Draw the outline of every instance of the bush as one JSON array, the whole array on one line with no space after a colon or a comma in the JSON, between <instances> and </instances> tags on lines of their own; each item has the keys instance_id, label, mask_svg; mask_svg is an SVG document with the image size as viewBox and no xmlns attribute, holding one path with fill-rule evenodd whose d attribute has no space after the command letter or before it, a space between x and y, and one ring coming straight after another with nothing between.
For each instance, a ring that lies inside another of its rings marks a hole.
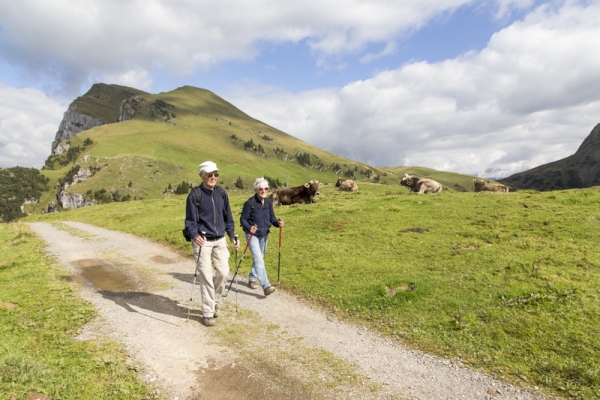
<instances>
[{"instance_id":1,"label":"bush","mask_svg":"<svg viewBox=\"0 0 600 400\"><path fill-rule=\"evenodd\" d=\"M238 177L235 182L234 185L239 189L244 189L244 187L243 182L241 177Z\"/></svg>"},{"instance_id":2,"label":"bush","mask_svg":"<svg viewBox=\"0 0 600 400\"><path fill-rule=\"evenodd\" d=\"M265 175L264 177L269 183L269 187L273 189L276 189L284 186L282 182L280 182L278 178L272 178Z\"/></svg>"},{"instance_id":3,"label":"bush","mask_svg":"<svg viewBox=\"0 0 600 400\"><path fill-rule=\"evenodd\" d=\"M75 165L61 178L57 182L62 186L66 183L71 184L73 180L73 178L79 171L81 167L79 165Z\"/></svg>"},{"instance_id":4,"label":"bush","mask_svg":"<svg viewBox=\"0 0 600 400\"><path fill-rule=\"evenodd\" d=\"M176 188L174 192L176 194L188 194L192 187L188 182L182 181Z\"/></svg>"}]
</instances>

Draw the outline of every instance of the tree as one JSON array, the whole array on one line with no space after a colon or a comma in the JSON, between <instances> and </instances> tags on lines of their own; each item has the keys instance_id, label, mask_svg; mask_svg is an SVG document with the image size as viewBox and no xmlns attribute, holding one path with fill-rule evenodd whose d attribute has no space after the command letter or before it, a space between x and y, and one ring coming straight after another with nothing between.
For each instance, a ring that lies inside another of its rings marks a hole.
<instances>
[{"instance_id":1,"label":"tree","mask_svg":"<svg viewBox=\"0 0 600 400\"><path fill-rule=\"evenodd\" d=\"M186 194L190 192L191 186L187 183L189 182L182 181L176 188L174 192L176 194Z\"/></svg>"}]
</instances>

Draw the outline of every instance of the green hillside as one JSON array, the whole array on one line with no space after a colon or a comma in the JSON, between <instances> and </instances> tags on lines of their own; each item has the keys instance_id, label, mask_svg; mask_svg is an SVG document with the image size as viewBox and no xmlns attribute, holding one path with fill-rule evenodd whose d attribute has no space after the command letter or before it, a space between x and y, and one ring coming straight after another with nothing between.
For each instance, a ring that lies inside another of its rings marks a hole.
<instances>
[{"instance_id":1,"label":"green hillside","mask_svg":"<svg viewBox=\"0 0 600 400\"><path fill-rule=\"evenodd\" d=\"M560 160L539 166L530 170L512 175L498 181L514 188L525 189L532 189L544 191L591 187L600 185L600 124L597 124L588 136L582 143L575 154Z\"/></svg>"},{"instance_id":2,"label":"green hillside","mask_svg":"<svg viewBox=\"0 0 600 400\"><path fill-rule=\"evenodd\" d=\"M103 119L115 114L124 99L133 119L122 122L114 122L85 131L69 140L70 150L62 155L50 157L43 172L50 180L51 188L75 166L89 168L94 175L87 180L69 187L66 192L82 194L87 198L100 191L112 194L118 193L117 198L159 198L172 193L182 181L198 184L197 165L206 160L215 161L221 170L220 184L231 190L248 190L256 177L265 176L293 186L315 179L325 183L333 183L341 176L364 182L397 185L405 171L417 171L422 177L439 178L447 190L472 191L472 177L422 168L377 168L326 152L253 118L208 90L185 86L169 92L154 95L119 86L97 84L86 94L75 101L78 110ZM45 193L39 205L32 207L30 211L39 211L56 198L57 187L53 191Z\"/></svg>"}]
</instances>

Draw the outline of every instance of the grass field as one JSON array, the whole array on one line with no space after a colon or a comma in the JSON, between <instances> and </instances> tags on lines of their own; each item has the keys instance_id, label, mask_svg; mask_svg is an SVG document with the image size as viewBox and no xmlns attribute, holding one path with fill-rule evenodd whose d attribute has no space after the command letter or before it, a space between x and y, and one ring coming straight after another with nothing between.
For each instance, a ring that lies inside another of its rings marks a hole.
<instances>
[{"instance_id":1,"label":"grass field","mask_svg":"<svg viewBox=\"0 0 600 400\"><path fill-rule=\"evenodd\" d=\"M600 268L600 188L541 193L524 191L508 194L444 192L437 195L415 195L398 186L362 183L357 193L339 192L332 186L324 186L314 205L280 207L275 212L287 222L283 232L281 271L281 288L314 302L344 318L367 326L407 345L440 355L460 358L466 363L518 384L535 385L566 397L592 399L600 396ZM62 219L81 221L142 236L167 244L189 254L189 245L181 236L186 196L173 197L96 206L56 214L31 216L26 221ZM266 262L270 281L277 281L277 232L272 231ZM232 193L232 208L237 222L243 203L251 193ZM250 261L241 268L247 275ZM243 233L236 222L237 233Z\"/></svg>"},{"instance_id":2,"label":"grass field","mask_svg":"<svg viewBox=\"0 0 600 400\"><path fill-rule=\"evenodd\" d=\"M137 377L134 366L127 364L125 351L110 340L102 343L76 340L72 337L97 314L93 306L79 298L72 285L58 278L66 273L60 267L49 261L43 253L44 243L23 224L0 224L0 248L3 256L0 262L0 390L0 399L27 399L40 398L40 393L54 399L134 399L151 398L148 390Z\"/></svg>"}]
</instances>

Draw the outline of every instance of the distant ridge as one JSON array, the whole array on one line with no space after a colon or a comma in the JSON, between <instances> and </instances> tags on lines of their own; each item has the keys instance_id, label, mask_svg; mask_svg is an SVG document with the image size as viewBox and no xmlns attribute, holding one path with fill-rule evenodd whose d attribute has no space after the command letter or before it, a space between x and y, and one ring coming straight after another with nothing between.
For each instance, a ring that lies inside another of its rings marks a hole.
<instances>
[{"instance_id":1,"label":"distant ridge","mask_svg":"<svg viewBox=\"0 0 600 400\"><path fill-rule=\"evenodd\" d=\"M543 191L560 190L578 188L585 188L600 185L600 124L597 124L588 136L582 143L575 154L560 160L539 166L530 170L518 173L497 181L518 189L532 189Z\"/></svg>"}]
</instances>

